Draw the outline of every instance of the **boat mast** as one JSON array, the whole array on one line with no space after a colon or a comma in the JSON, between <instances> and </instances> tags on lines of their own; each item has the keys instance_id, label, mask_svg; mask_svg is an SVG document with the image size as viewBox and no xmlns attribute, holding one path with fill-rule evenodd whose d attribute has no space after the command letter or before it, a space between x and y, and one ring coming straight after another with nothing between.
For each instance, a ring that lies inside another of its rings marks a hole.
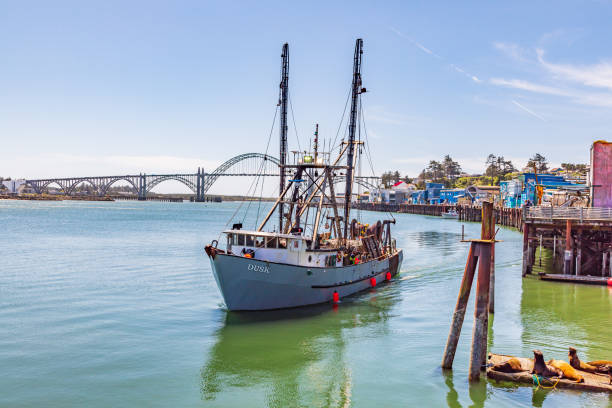
<instances>
[{"instance_id":1,"label":"boat mast","mask_svg":"<svg viewBox=\"0 0 612 408\"><path fill-rule=\"evenodd\" d=\"M344 239L347 239L352 192L355 144L355 137L357 121L358 101L359 96L362 90L361 86L362 84L360 71L361 67L363 49L363 40L357 38L355 48L352 87L352 92L351 109L349 127L349 134L347 154L347 162L345 199L344 208Z\"/></svg>"},{"instance_id":2,"label":"boat mast","mask_svg":"<svg viewBox=\"0 0 612 408\"><path fill-rule=\"evenodd\" d=\"M289 53L288 42L283 45L281 57L282 61L282 70L280 86L280 95L279 99L280 109L280 152L279 157L280 161L279 165L280 171L280 178L279 195L285 190L285 170L287 151L287 129L288 131L287 120L288 90L289 58ZM279 204L279 232L283 232L284 210L284 205L282 201Z\"/></svg>"}]
</instances>

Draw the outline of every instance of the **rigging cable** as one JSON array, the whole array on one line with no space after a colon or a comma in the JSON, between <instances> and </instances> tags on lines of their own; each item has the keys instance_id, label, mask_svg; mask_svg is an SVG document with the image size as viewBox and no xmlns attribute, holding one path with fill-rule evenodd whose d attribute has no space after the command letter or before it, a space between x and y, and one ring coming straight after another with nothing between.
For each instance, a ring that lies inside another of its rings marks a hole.
<instances>
[{"instance_id":1,"label":"rigging cable","mask_svg":"<svg viewBox=\"0 0 612 408\"><path fill-rule=\"evenodd\" d=\"M259 169L257 178L262 180L260 196L258 202L257 214L255 222L255 226L254 229L256 229L260 211L265 176L261 175L263 168L265 172L265 168L267 160L263 159ZM276 108L273 120L268 139L265 151L265 155L267 156L274 127L276 119L278 112L278 107ZM257 186L259 183L258 179L255 189L253 191L253 197L255 197ZM250 206L251 202L249 202L249 206L247 207L247 211ZM247 212L245 210L245 219Z\"/></svg>"},{"instance_id":2,"label":"rigging cable","mask_svg":"<svg viewBox=\"0 0 612 408\"><path fill-rule=\"evenodd\" d=\"M245 202L243 200L236 209L225 225L224 229L226 229L233 220L238 212L240 211L243 206ZM249 197L251 193L251 189L253 189L253 195L256 190L256 186L254 190L253 187L256 181L258 181L259 177L255 177L247 191L246 197ZM280 107L276 106L273 120L272 127L268 141L268 147L270 142L270 141L276 118L278 113L279 108ZM245 216L242 221L246 218L246 214L248 211L248 207L245 211ZM265 164L266 160L263 160L261 165ZM222 232L220 232L218 238L220 239ZM266 156L267 154L268 148L266 148ZM250 207L250 200L249 205Z\"/></svg>"},{"instance_id":3,"label":"rigging cable","mask_svg":"<svg viewBox=\"0 0 612 408\"><path fill-rule=\"evenodd\" d=\"M291 98L289 90L288 91L288 97L289 105L293 122L295 135L296 135L296 139L298 144L298 150L301 151L301 147L297 130L296 123L293 110Z\"/></svg>"},{"instance_id":4,"label":"rigging cable","mask_svg":"<svg viewBox=\"0 0 612 408\"><path fill-rule=\"evenodd\" d=\"M352 88L353 87L349 88L349 92L347 94L347 98L345 104L344 110L335 136L333 141L330 146L335 146L335 144L339 134L339 132L342 126L348 105L348 104L350 97ZM331 152L331 147L330 150Z\"/></svg>"},{"instance_id":5,"label":"rigging cable","mask_svg":"<svg viewBox=\"0 0 612 408\"><path fill-rule=\"evenodd\" d=\"M367 128L365 124L365 117L363 113L363 108L362 104L360 104L361 116L360 114L361 118L363 124L367 150L366 151L369 163L372 173L373 177L375 174L372 162L371 152L369 148L369 141L368 137ZM389 214L391 218L395 221L395 218L391 212L387 210L386 212ZM380 189L380 184L378 185L379 189Z\"/></svg>"}]
</instances>

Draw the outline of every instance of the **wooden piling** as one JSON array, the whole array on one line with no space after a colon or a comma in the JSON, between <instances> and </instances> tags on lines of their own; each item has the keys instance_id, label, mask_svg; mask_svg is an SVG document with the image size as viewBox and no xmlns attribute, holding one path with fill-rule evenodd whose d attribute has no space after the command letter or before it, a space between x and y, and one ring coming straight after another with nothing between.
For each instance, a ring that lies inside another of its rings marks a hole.
<instances>
[{"instance_id":1,"label":"wooden piling","mask_svg":"<svg viewBox=\"0 0 612 408\"><path fill-rule=\"evenodd\" d=\"M495 241L491 245L491 258L490 281L489 300L488 309L489 313L494 313L495 293Z\"/></svg>"},{"instance_id":2,"label":"wooden piling","mask_svg":"<svg viewBox=\"0 0 612 408\"><path fill-rule=\"evenodd\" d=\"M442 368L448 369L452 368L453 362L464 319L467 306L478 259L474 252L477 244L472 242L470 246L463 277L456 305L446 346L444 352L442 364Z\"/></svg>"},{"instance_id":3,"label":"wooden piling","mask_svg":"<svg viewBox=\"0 0 612 408\"><path fill-rule=\"evenodd\" d=\"M480 372L483 362L483 358L486 354L488 331L488 307L490 279L491 249L490 245L479 245L478 264L478 272L476 292L476 300L474 324L472 336L471 356L469 370L469 380L480 380Z\"/></svg>"},{"instance_id":4,"label":"wooden piling","mask_svg":"<svg viewBox=\"0 0 612 408\"><path fill-rule=\"evenodd\" d=\"M472 338L472 344L469 374L469 380L480 380L480 371L486 361L487 342L488 334L488 313L490 297L491 281L492 242L483 242L478 244L478 273L476 293L476 300L474 324ZM493 241L494 237L495 219L493 209L493 204L489 202L484 202L482 208L481 240L486 241Z\"/></svg>"},{"instance_id":5,"label":"wooden piling","mask_svg":"<svg viewBox=\"0 0 612 408\"><path fill-rule=\"evenodd\" d=\"M577 275L581 275L582 269L582 230L579 226L577 233L577 242L576 263L575 274ZM582 211L582 206L581 209Z\"/></svg>"},{"instance_id":6,"label":"wooden piling","mask_svg":"<svg viewBox=\"0 0 612 408\"><path fill-rule=\"evenodd\" d=\"M480 371L486 361L488 328L488 318L489 308L493 309L493 303L490 303L490 294L494 291L491 276L493 270L494 258L493 250L494 240L495 216L492 203L484 202L482 208L481 218L482 222L481 231L481 239L472 241L470 247L462 281L443 357L442 368L451 369L465 314L476 267L478 264L478 275L476 293L476 302L469 375L470 380L480 380Z\"/></svg>"},{"instance_id":7,"label":"wooden piling","mask_svg":"<svg viewBox=\"0 0 612 408\"><path fill-rule=\"evenodd\" d=\"M572 255L571 250L571 239L572 241L571 234L571 220L567 219L566 222L566 233L565 244L564 263L563 274L570 274L571 272Z\"/></svg>"},{"instance_id":8,"label":"wooden piling","mask_svg":"<svg viewBox=\"0 0 612 408\"><path fill-rule=\"evenodd\" d=\"M530 225L525 223L523 230L523 255L522 272L522 276L526 276L529 271L529 243Z\"/></svg>"}]
</instances>

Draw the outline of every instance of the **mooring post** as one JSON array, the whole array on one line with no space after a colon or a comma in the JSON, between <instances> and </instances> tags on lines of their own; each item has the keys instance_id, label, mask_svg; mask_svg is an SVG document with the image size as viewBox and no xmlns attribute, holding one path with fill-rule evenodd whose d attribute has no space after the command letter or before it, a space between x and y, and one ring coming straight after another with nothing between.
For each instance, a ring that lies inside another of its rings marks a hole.
<instances>
[{"instance_id":1,"label":"mooring post","mask_svg":"<svg viewBox=\"0 0 612 408\"><path fill-rule=\"evenodd\" d=\"M475 253L476 243L472 242L469 251L457 301L446 346L444 352L442 364L442 368L448 369L452 368L454 358L464 319L478 259Z\"/></svg>"},{"instance_id":2,"label":"mooring post","mask_svg":"<svg viewBox=\"0 0 612 408\"><path fill-rule=\"evenodd\" d=\"M488 307L490 279L491 248L490 244L478 244L479 256L478 273L476 289L476 303L474 315L474 324L472 338L471 355L469 369L469 380L479 380L481 367L486 359L486 354L488 331Z\"/></svg>"},{"instance_id":3,"label":"mooring post","mask_svg":"<svg viewBox=\"0 0 612 408\"><path fill-rule=\"evenodd\" d=\"M581 275L582 263L582 229L583 228L579 227L577 233L577 242L576 263L575 274L577 275ZM582 206L581 209L583 208Z\"/></svg>"},{"instance_id":4,"label":"mooring post","mask_svg":"<svg viewBox=\"0 0 612 408\"><path fill-rule=\"evenodd\" d=\"M490 242L478 242L479 260L478 275L476 293L476 303L472 342L472 352L470 361L469 380L479 380L480 376L479 371L484 368L487 352L488 322L488 311L490 298L491 282L491 273L492 249L494 237L495 223L495 217L493 209L493 203L488 202L484 202L482 206L481 215L481 240Z\"/></svg>"},{"instance_id":5,"label":"mooring post","mask_svg":"<svg viewBox=\"0 0 612 408\"><path fill-rule=\"evenodd\" d=\"M490 281L489 300L488 309L489 313L494 313L495 293L495 241L491 245L491 258Z\"/></svg>"},{"instance_id":6,"label":"mooring post","mask_svg":"<svg viewBox=\"0 0 612 408\"><path fill-rule=\"evenodd\" d=\"M571 232L571 220L567 219L566 222L566 229L565 246L564 259L564 263L563 274L570 274L571 270L572 253L571 248L572 248L571 241L572 237Z\"/></svg>"},{"instance_id":7,"label":"mooring post","mask_svg":"<svg viewBox=\"0 0 612 408\"><path fill-rule=\"evenodd\" d=\"M496 221L495 214L492 213L490 223L491 221L491 231L490 235L493 242L491 244L491 257L490 280L489 296L488 311L490 313L494 313L494 305L495 297L494 295L495 279L495 234L493 231L495 227ZM486 359L486 352L485 357Z\"/></svg>"},{"instance_id":8,"label":"mooring post","mask_svg":"<svg viewBox=\"0 0 612 408\"><path fill-rule=\"evenodd\" d=\"M523 229L523 257L522 272L522 276L526 276L529 270L529 240L530 228L530 224L525 223Z\"/></svg>"},{"instance_id":9,"label":"mooring post","mask_svg":"<svg viewBox=\"0 0 612 408\"><path fill-rule=\"evenodd\" d=\"M542 234L540 234L539 239L539 265L541 268L542 264Z\"/></svg>"},{"instance_id":10,"label":"mooring post","mask_svg":"<svg viewBox=\"0 0 612 408\"><path fill-rule=\"evenodd\" d=\"M556 268L557 253L556 252L556 235L553 235L553 268ZM553 229L553 234L555 234L554 230Z\"/></svg>"}]
</instances>

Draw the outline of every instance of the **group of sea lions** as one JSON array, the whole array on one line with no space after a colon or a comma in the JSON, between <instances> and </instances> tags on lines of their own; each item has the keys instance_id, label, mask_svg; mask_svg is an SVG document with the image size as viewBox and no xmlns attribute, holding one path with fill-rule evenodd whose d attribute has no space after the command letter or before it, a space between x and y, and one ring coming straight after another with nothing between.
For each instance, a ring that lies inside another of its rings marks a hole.
<instances>
[{"instance_id":1,"label":"group of sea lions","mask_svg":"<svg viewBox=\"0 0 612 408\"><path fill-rule=\"evenodd\" d=\"M578 382L584 382L584 377L577 371L582 371L597 374L607 374L610 378L610 384L612 384L612 361L608 360L599 360L586 363L581 362L575 348L570 347L568 355L569 357L569 363L562 360L557 360L553 359L545 362L542 352L539 350L534 350L534 364L531 373L544 377L551 377L566 378ZM511 358L505 362L492 366L491 369L496 371L508 373L519 372L524 371L518 358Z\"/></svg>"}]
</instances>

